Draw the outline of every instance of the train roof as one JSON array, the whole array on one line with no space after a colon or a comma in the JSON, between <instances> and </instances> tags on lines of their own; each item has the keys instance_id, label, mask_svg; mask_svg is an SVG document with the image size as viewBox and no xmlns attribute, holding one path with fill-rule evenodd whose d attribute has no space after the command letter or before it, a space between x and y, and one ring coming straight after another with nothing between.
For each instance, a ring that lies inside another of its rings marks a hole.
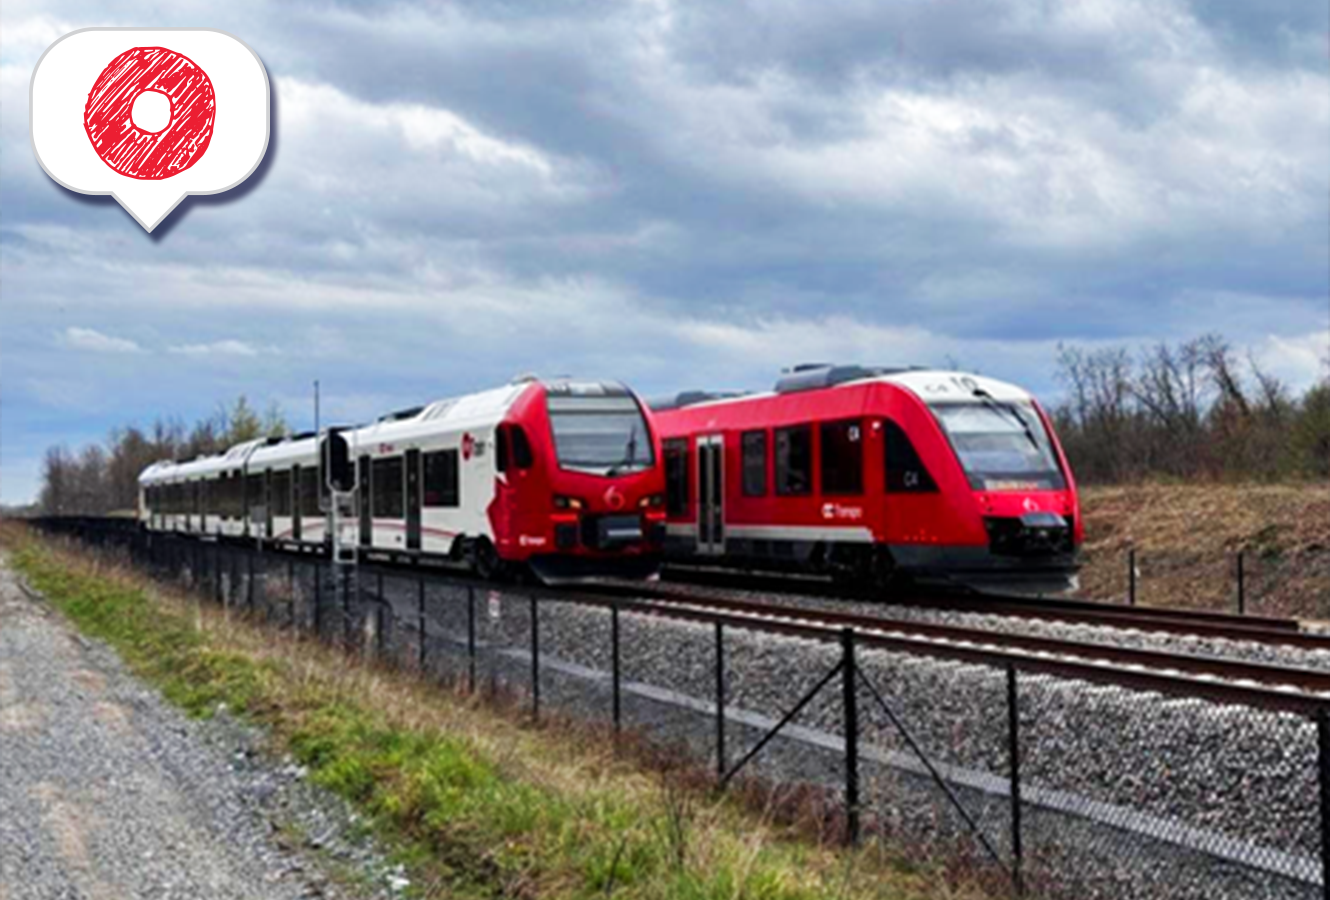
<instances>
[{"instance_id":1,"label":"train roof","mask_svg":"<svg viewBox=\"0 0 1330 900\"><path fill-rule=\"evenodd\" d=\"M692 390L654 401L650 406L655 413L701 406L711 406L818 390L860 386L873 383L886 383L908 390L928 402L966 401L985 395L1001 401L1023 401L1031 399L1031 394L1016 385L971 373L914 366L902 367L873 367L857 365L814 364L797 366L781 375L771 391L763 392Z\"/></svg>"},{"instance_id":2,"label":"train roof","mask_svg":"<svg viewBox=\"0 0 1330 900\"><path fill-rule=\"evenodd\" d=\"M513 403L534 384L554 396L632 396L632 392L622 383L615 381L581 380L565 377L542 379L531 376L522 376L501 387L389 412L372 423L341 429L353 447L408 440L444 431L472 428L477 430L498 424L507 414ZM237 444L218 454L185 462L161 461L152 464L141 473L139 481L144 484L201 477L246 466L262 469L318 458L318 436L313 431L288 437L259 438Z\"/></svg>"}]
</instances>

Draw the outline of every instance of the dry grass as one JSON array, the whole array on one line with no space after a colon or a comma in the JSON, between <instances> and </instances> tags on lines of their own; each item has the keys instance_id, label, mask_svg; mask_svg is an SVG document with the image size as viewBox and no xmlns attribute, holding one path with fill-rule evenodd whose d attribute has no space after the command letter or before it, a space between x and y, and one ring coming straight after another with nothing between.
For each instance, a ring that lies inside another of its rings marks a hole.
<instances>
[{"instance_id":1,"label":"dry grass","mask_svg":"<svg viewBox=\"0 0 1330 900\"><path fill-rule=\"evenodd\" d=\"M914 867L878 843L850 853L827 841L809 840L809 832L835 832L809 810L817 807L753 785L726 798L713 794L698 773L670 757L616 748L604 733L565 722L538 728L472 697L440 690L405 673L366 665L334 649L268 630L157 586L131 570L70 550L37 544L10 529L0 537L14 549L18 566L82 628L113 643L131 664L194 714L207 715L220 701L271 728L276 750L294 753L311 767L312 778L359 803L411 866L423 896L802 898L967 898L980 893L935 869Z\"/></svg>"},{"instance_id":2,"label":"dry grass","mask_svg":"<svg viewBox=\"0 0 1330 900\"><path fill-rule=\"evenodd\" d=\"M1121 599L1127 591L1126 551L1134 545L1138 558L1138 596L1141 602L1159 605L1223 608L1233 604L1236 591L1234 555L1244 549L1250 612L1330 619L1330 485L1143 485L1083 488L1082 507L1086 531L1086 567L1081 577L1085 595L1097 599Z\"/></svg>"}]
</instances>

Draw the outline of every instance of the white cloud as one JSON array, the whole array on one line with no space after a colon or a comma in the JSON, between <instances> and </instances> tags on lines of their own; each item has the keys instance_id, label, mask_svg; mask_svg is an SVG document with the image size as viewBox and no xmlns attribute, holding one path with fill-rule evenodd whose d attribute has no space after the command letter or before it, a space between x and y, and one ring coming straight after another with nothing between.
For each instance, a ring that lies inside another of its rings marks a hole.
<instances>
[{"instance_id":1,"label":"white cloud","mask_svg":"<svg viewBox=\"0 0 1330 900\"><path fill-rule=\"evenodd\" d=\"M1296 391L1301 391L1323 378L1330 377L1330 329L1298 336L1268 335L1251 348L1252 357L1262 369L1278 377Z\"/></svg>"},{"instance_id":2,"label":"white cloud","mask_svg":"<svg viewBox=\"0 0 1330 900\"><path fill-rule=\"evenodd\" d=\"M68 327L58 338L63 345L72 349L104 353L139 353L143 350L135 341L105 334L90 328L76 327Z\"/></svg>"},{"instance_id":3,"label":"white cloud","mask_svg":"<svg viewBox=\"0 0 1330 900\"><path fill-rule=\"evenodd\" d=\"M259 355L259 350L250 344L234 339L226 339L213 342L176 345L169 348L169 352L176 354L191 356L232 356L253 357Z\"/></svg>"}]
</instances>

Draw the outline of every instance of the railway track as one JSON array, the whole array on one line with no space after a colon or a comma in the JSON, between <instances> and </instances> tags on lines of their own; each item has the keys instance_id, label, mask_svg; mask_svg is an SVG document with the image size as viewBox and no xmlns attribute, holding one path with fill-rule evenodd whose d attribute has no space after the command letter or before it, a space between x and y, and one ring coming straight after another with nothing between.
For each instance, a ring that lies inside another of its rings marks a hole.
<instances>
[{"instance_id":1,"label":"railway track","mask_svg":"<svg viewBox=\"0 0 1330 900\"><path fill-rule=\"evenodd\" d=\"M1057 598L1032 598L994 594L962 594L937 590L883 598L847 590L824 580L712 570L668 568L662 580L666 584L713 587L750 591L767 591L784 596L808 596L882 603L894 606L998 616L1147 632L1156 632L1290 647L1330 652L1330 634L1304 630L1299 620L1272 617L1240 616L1216 611L1116 605L1091 601ZM660 586L645 592L660 598L683 596Z\"/></svg>"},{"instance_id":2,"label":"railway track","mask_svg":"<svg viewBox=\"0 0 1330 900\"><path fill-rule=\"evenodd\" d=\"M1122 670L1146 671L1330 696L1330 671L1197 654L1171 652L1084 641L1071 640L879 616L700 595L688 595L633 585L604 585L595 587L594 594L630 600L640 611L663 610L678 618L691 610L710 615L724 614L728 624L780 631L783 626L826 628L829 632L851 627L871 642L905 650L900 641L912 642L909 649L919 650L931 644L943 648L1016 655L1022 658L1084 662L1104 667L1105 671ZM1257 633L1270 638L1300 635L1286 629L1254 629ZM1321 637L1323 649L1330 649L1330 638Z\"/></svg>"}]
</instances>

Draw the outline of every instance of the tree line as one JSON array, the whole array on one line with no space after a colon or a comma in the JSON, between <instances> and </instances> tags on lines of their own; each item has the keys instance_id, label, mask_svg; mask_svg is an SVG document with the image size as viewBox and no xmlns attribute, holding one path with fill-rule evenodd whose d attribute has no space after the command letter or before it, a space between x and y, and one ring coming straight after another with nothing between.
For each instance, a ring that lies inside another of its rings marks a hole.
<instances>
[{"instance_id":1,"label":"tree line","mask_svg":"<svg viewBox=\"0 0 1330 900\"><path fill-rule=\"evenodd\" d=\"M1050 412L1077 479L1083 483L1120 483L1151 479L1257 481L1330 478L1330 373L1300 395L1216 334L1208 334L1191 340L1134 348L1117 346L1095 349L1062 345L1057 356L1057 375L1066 395ZM185 460L216 453L254 437L287 435L290 429L281 408L274 403L261 415L243 396L187 429L179 419L158 420L147 430L132 425L113 430L105 442L89 444L76 453L63 446L49 448L44 459L39 509L47 514L98 514L136 508L138 475L151 463L164 459Z\"/></svg>"},{"instance_id":2,"label":"tree line","mask_svg":"<svg viewBox=\"0 0 1330 900\"><path fill-rule=\"evenodd\" d=\"M1163 342L1135 350L1122 345L1092 350L1066 345L1059 347L1057 376L1067 393L1051 412L1076 478L1083 483L1121 483L1152 479L1203 481L1271 481L1330 478L1330 373L1299 396L1249 355L1241 355L1219 335L1209 334L1174 344Z\"/></svg>"},{"instance_id":3,"label":"tree line","mask_svg":"<svg viewBox=\"0 0 1330 900\"><path fill-rule=\"evenodd\" d=\"M261 415L242 394L229 406L220 405L213 414L200 420L188 429L179 418L158 419L147 430L134 425L114 429L104 442L89 443L76 453L63 445L49 447L43 459L42 485L38 501L40 512L53 515L95 515L136 509L139 475L146 467L160 460L187 460L224 451L235 444L260 437L281 436L291 433L282 408L273 402Z\"/></svg>"}]
</instances>

